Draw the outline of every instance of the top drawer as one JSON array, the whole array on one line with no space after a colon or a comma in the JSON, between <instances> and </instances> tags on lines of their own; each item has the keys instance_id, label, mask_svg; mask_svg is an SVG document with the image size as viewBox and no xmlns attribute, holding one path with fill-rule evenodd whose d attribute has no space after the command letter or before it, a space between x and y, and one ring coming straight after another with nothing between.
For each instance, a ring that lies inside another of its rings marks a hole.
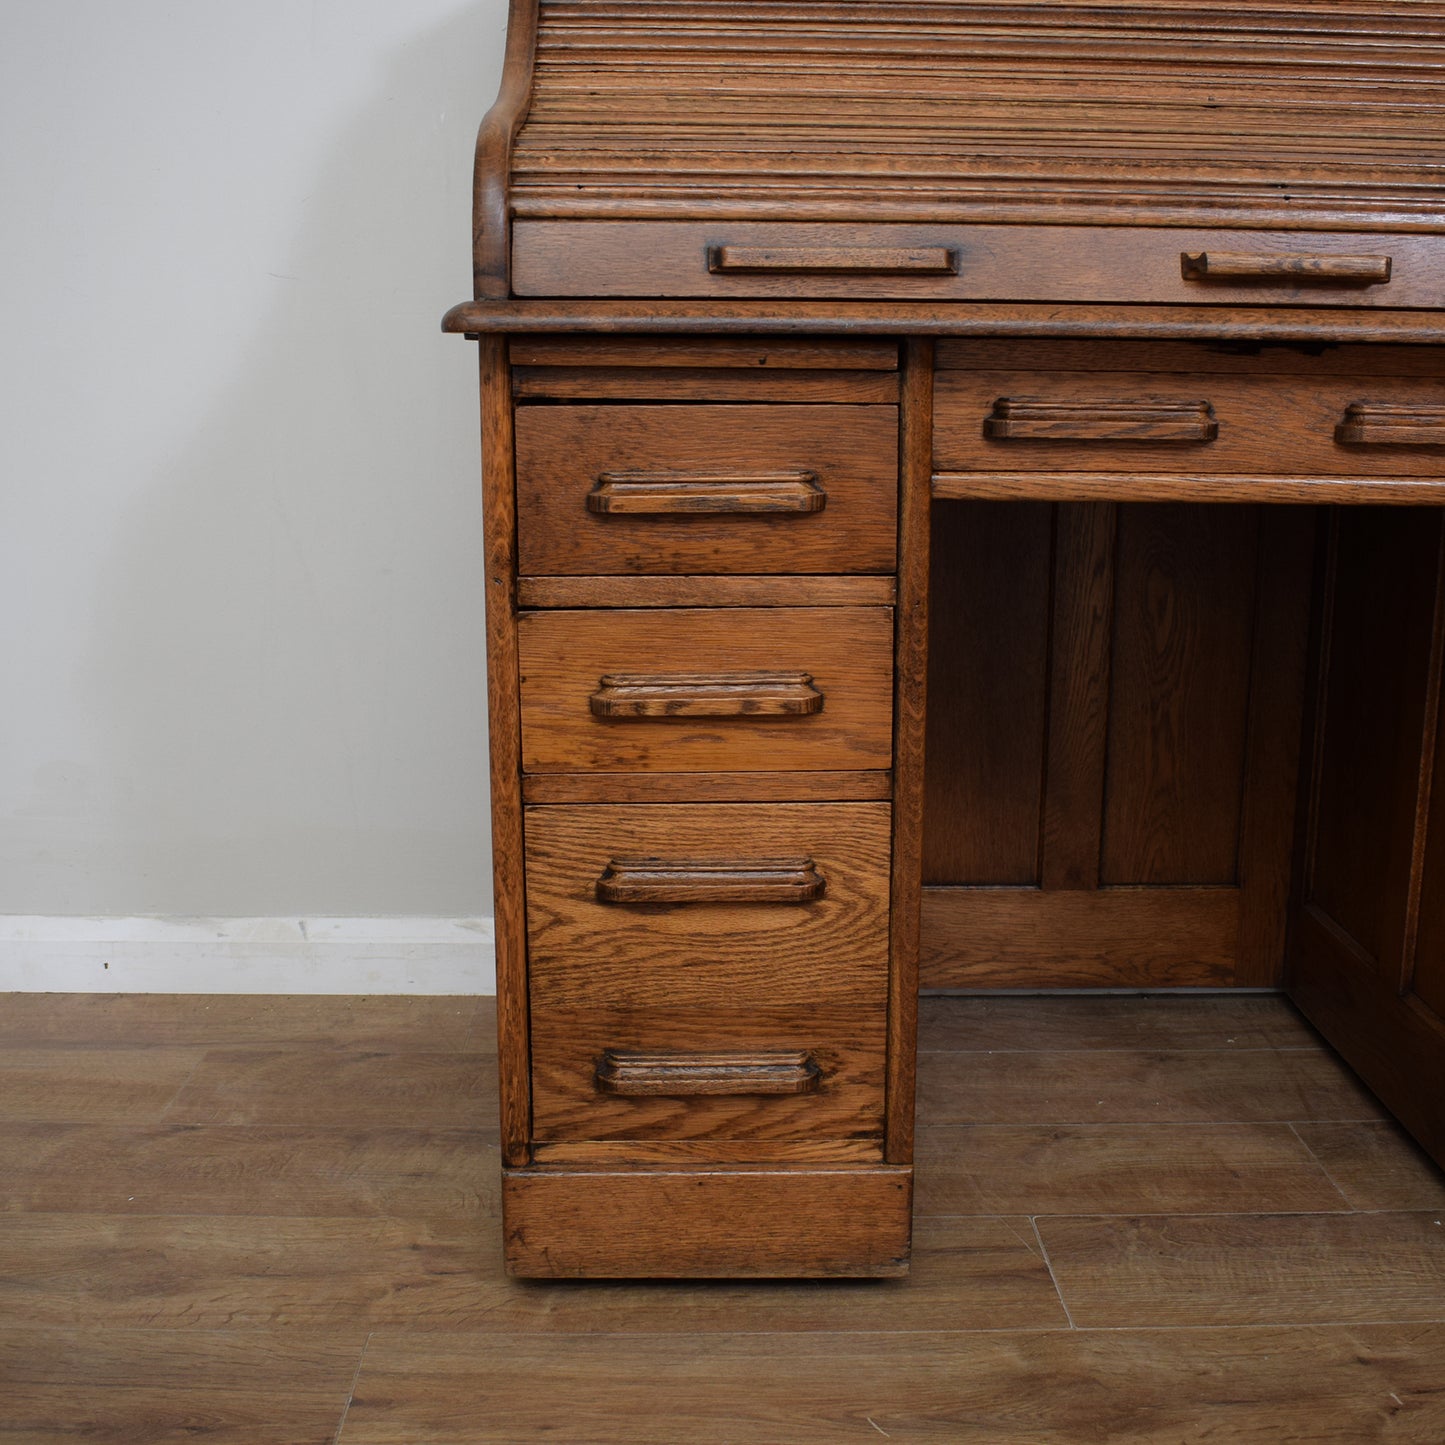
<instances>
[{"instance_id":1,"label":"top drawer","mask_svg":"<svg viewBox=\"0 0 1445 1445\"><path fill-rule=\"evenodd\" d=\"M1433 308L1445 306L1445 235L1068 226L856 225L818 223L541 221L514 223L513 289L521 297L624 297L910 299Z\"/></svg>"},{"instance_id":2,"label":"top drawer","mask_svg":"<svg viewBox=\"0 0 1445 1445\"><path fill-rule=\"evenodd\" d=\"M516 412L519 570L524 575L892 573L896 561L897 409L889 405L672 405L522 406Z\"/></svg>"}]
</instances>

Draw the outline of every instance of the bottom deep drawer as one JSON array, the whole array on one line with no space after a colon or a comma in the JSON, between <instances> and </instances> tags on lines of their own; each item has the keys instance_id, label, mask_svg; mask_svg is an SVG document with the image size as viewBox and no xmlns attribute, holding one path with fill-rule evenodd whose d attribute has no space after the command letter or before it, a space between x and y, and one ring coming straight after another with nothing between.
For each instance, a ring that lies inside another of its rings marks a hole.
<instances>
[{"instance_id":1,"label":"bottom deep drawer","mask_svg":"<svg viewBox=\"0 0 1445 1445\"><path fill-rule=\"evenodd\" d=\"M527 810L527 880L534 1137L539 1142L638 1140L850 1141L852 1150L882 1135L886 1028L890 807L870 803L540 807Z\"/></svg>"}]
</instances>

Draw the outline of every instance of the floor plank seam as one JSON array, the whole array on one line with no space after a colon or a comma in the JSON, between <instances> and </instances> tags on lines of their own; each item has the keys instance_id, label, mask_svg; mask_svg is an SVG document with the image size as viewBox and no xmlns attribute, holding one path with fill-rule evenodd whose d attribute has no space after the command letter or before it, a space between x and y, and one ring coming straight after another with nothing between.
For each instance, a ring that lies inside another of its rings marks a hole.
<instances>
[{"instance_id":1,"label":"floor plank seam","mask_svg":"<svg viewBox=\"0 0 1445 1445\"><path fill-rule=\"evenodd\" d=\"M369 1346L375 1333L369 1331L362 1344L353 1376L332 1441L332 1445L340 1445L347 1418L351 1407Z\"/></svg>"},{"instance_id":2,"label":"floor plank seam","mask_svg":"<svg viewBox=\"0 0 1445 1445\"><path fill-rule=\"evenodd\" d=\"M1288 1127L1320 1169L1324 1176L1340 1195L1351 1212L1362 1212L1355 1210L1343 1187L1331 1172L1327 1164L1319 1156L1300 1132L1297 1121L1291 1121Z\"/></svg>"},{"instance_id":3,"label":"floor plank seam","mask_svg":"<svg viewBox=\"0 0 1445 1445\"><path fill-rule=\"evenodd\" d=\"M1035 1217L1030 1216L1030 1223L1039 1246L1041 1255L1071 1331L1077 1328L1071 1311L1064 1295Z\"/></svg>"}]
</instances>

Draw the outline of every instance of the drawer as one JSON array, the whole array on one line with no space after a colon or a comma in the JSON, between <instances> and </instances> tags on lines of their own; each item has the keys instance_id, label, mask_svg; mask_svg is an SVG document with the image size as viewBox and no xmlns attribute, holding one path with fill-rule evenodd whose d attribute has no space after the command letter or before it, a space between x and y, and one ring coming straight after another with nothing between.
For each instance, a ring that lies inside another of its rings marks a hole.
<instances>
[{"instance_id":1,"label":"drawer","mask_svg":"<svg viewBox=\"0 0 1445 1445\"><path fill-rule=\"evenodd\" d=\"M886 607L614 609L527 612L518 619L523 768L529 772L705 772L884 769L891 765L893 609Z\"/></svg>"},{"instance_id":2,"label":"drawer","mask_svg":"<svg viewBox=\"0 0 1445 1445\"><path fill-rule=\"evenodd\" d=\"M538 1141L737 1137L778 1141L822 1135L852 1140L881 1131L887 1000L890 807L869 803L536 807L525 814L529 976L532 1023L534 1135Z\"/></svg>"},{"instance_id":3,"label":"drawer","mask_svg":"<svg viewBox=\"0 0 1445 1445\"><path fill-rule=\"evenodd\" d=\"M578 405L520 406L515 416L519 571L524 575L743 573L888 573L896 566L897 409L887 405Z\"/></svg>"},{"instance_id":4,"label":"drawer","mask_svg":"<svg viewBox=\"0 0 1445 1445\"><path fill-rule=\"evenodd\" d=\"M518 296L625 297L909 299L1432 308L1445 306L1445 235L1415 233L1272 231L1175 227L899 225L751 222L518 221L513 226L513 287Z\"/></svg>"},{"instance_id":5,"label":"drawer","mask_svg":"<svg viewBox=\"0 0 1445 1445\"><path fill-rule=\"evenodd\" d=\"M935 391L935 469L941 471L1115 471L1365 476L1430 475L1445 472L1445 380L1423 377L1269 375L1265 374L987 371L939 371Z\"/></svg>"}]
</instances>

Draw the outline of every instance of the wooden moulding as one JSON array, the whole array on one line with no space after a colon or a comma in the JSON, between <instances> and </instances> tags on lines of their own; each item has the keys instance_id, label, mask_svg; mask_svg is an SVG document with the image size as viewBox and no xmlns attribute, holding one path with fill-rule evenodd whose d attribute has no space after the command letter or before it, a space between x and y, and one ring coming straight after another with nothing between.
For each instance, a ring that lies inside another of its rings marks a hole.
<instances>
[{"instance_id":1,"label":"wooden moulding","mask_svg":"<svg viewBox=\"0 0 1445 1445\"><path fill-rule=\"evenodd\" d=\"M1389 283L1392 273L1392 256L1371 254L1273 253L1212 250L1195 254L1181 253L1181 273L1184 279L1196 281L1222 280L1233 282L1244 280L1276 281L1285 278L1301 282L1344 283L1367 285Z\"/></svg>"},{"instance_id":2,"label":"wooden moulding","mask_svg":"<svg viewBox=\"0 0 1445 1445\"><path fill-rule=\"evenodd\" d=\"M505 1163L526 1163L530 1146L531 1116L527 958L518 660L512 410L505 346L500 338L488 338L480 347L487 658L498 1012L501 1147Z\"/></svg>"},{"instance_id":3,"label":"wooden moulding","mask_svg":"<svg viewBox=\"0 0 1445 1445\"><path fill-rule=\"evenodd\" d=\"M510 293L510 216L509 199L513 145L531 105L538 24L538 0L511 0L502 80L498 97L480 125L475 153L473 203L474 286L476 298L504 298Z\"/></svg>"},{"instance_id":4,"label":"wooden moulding","mask_svg":"<svg viewBox=\"0 0 1445 1445\"><path fill-rule=\"evenodd\" d=\"M1376 445L1445 447L1445 406L1417 405L1362 401L1350 404L1334 436L1341 445Z\"/></svg>"},{"instance_id":5,"label":"wooden moulding","mask_svg":"<svg viewBox=\"0 0 1445 1445\"><path fill-rule=\"evenodd\" d=\"M814 472L802 470L759 474L728 472L666 471L604 471L585 500L588 511L598 515L689 515L783 513L809 514L823 511L828 497Z\"/></svg>"},{"instance_id":6,"label":"wooden moulding","mask_svg":"<svg viewBox=\"0 0 1445 1445\"><path fill-rule=\"evenodd\" d=\"M850 276L883 275L956 275L958 271L958 252L949 247L814 246L800 247L724 246L711 247L708 254L709 271L717 273L768 274L824 274Z\"/></svg>"},{"instance_id":7,"label":"wooden moulding","mask_svg":"<svg viewBox=\"0 0 1445 1445\"><path fill-rule=\"evenodd\" d=\"M598 1063L595 1078L598 1092L623 1096L677 1096L792 1095L817 1092L822 1074L817 1061L808 1050L759 1050L718 1053L642 1053L607 1049Z\"/></svg>"},{"instance_id":8,"label":"wooden moulding","mask_svg":"<svg viewBox=\"0 0 1445 1445\"><path fill-rule=\"evenodd\" d=\"M463 302L447 311L441 329L474 337L483 333L574 333L688 335L701 333L799 336L844 333L851 337L938 336L1059 337L1229 340L1252 344L1273 342L1438 343L1445 340L1445 316L1440 311L1303 307L1074 304L1023 302L886 301L721 299L703 300L517 298Z\"/></svg>"},{"instance_id":9,"label":"wooden moulding","mask_svg":"<svg viewBox=\"0 0 1445 1445\"><path fill-rule=\"evenodd\" d=\"M1103 441L1189 443L1207 443L1217 439L1219 427L1208 401L1089 399L1069 401L1037 397L999 397L983 424L984 436L996 440Z\"/></svg>"},{"instance_id":10,"label":"wooden moulding","mask_svg":"<svg viewBox=\"0 0 1445 1445\"><path fill-rule=\"evenodd\" d=\"M1234 986L1240 931L1240 893L1233 887L1114 888L1049 892L1033 888L933 887L924 889L921 986L926 989L972 988L1223 987Z\"/></svg>"},{"instance_id":11,"label":"wooden moulding","mask_svg":"<svg viewBox=\"0 0 1445 1445\"><path fill-rule=\"evenodd\" d=\"M523 797L527 804L576 803L631 803L776 801L781 802L830 801L886 801L892 797L892 771L837 772L796 770L785 772L760 772L675 774L659 773L537 774L523 778Z\"/></svg>"},{"instance_id":12,"label":"wooden moulding","mask_svg":"<svg viewBox=\"0 0 1445 1445\"><path fill-rule=\"evenodd\" d=\"M1445 476L1294 476L1227 474L1036 471L938 472L932 480L933 497L942 500L967 499L1063 502L1181 502L1430 506L1445 502Z\"/></svg>"},{"instance_id":13,"label":"wooden moulding","mask_svg":"<svg viewBox=\"0 0 1445 1445\"><path fill-rule=\"evenodd\" d=\"M620 719L715 718L721 717L768 716L782 717L809 716L822 712L825 695L813 685L813 676L805 672L756 672L705 674L604 674L588 703L594 717Z\"/></svg>"},{"instance_id":14,"label":"wooden moulding","mask_svg":"<svg viewBox=\"0 0 1445 1445\"><path fill-rule=\"evenodd\" d=\"M528 608L751 607L892 605L896 597L896 579L888 575L832 576L730 576L717 574L698 576L553 576L523 577L518 580L519 606Z\"/></svg>"},{"instance_id":15,"label":"wooden moulding","mask_svg":"<svg viewBox=\"0 0 1445 1445\"><path fill-rule=\"evenodd\" d=\"M722 1277L882 1277L906 1275L909 1255L912 1170L877 1165L869 1168L766 1170L730 1169L599 1171L542 1168L503 1173L504 1228L509 1272L518 1277L617 1278Z\"/></svg>"},{"instance_id":16,"label":"wooden moulding","mask_svg":"<svg viewBox=\"0 0 1445 1445\"><path fill-rule=\"evenodd\" d=\"M612 858L598 879L595 891L600 902L624 905L744 903L805 904L824 896L826 881L811 857L770 859L698 859L674 861L660 858Z\"/></svg>"}]
</instances>

